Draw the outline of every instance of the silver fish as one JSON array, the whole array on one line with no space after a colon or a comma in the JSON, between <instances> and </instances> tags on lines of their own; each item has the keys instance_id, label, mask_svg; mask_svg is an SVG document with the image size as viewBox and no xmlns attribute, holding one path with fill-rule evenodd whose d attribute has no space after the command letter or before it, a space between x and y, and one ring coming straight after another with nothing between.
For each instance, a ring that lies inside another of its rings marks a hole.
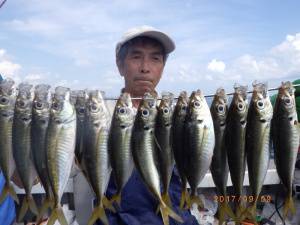
<instances>
[{"instance_id":1,"label":"silver fish","mask_svg":"<svg viewBox=\"0 0 300 225\"><path fill-rule=\"evenodd\" d=\"M184 205L185 204L188 197L187 187L187 180L185 176L184 167L184 160L185 156L184 145L184 124L187 112L187 110L189 99L186 92L184 91L180 93L180 94L174 110L173 116L172 127L172 146L177 169L181 180L181 187L182 191L180 203L180 208L183 209Z\"/></svg>"},{"instance_id":2,"label":"silver fish","mask_svg":"<svg viewBox=\"0 0 300 225\"><path fill-rule=\"evenodd\" d=\"M245 215L254 220L255 222L256 212L256 204L263 185L264 180L266 175L269 163L270 155L269 151L270 137L271 121L273 114L273 110L272 105L269 98L267 88L267 84L254 82L253 85L253 92L249 108L247 120L246 133L246 149L248 170L250 186L254 200L252 206L248 207Z\"/></svg>"},{"instance_id":3,"label":"silver fish","mask_svg":"<svg viewBox=\"0 0 300 225\"><path fill-rule=\"evenodd\" d=\"M121 192L123 188L129 179L132 173L134 166L132 156L131 137L135 114L131 98L129 93L122 93L117 102L115 107L110 130L109 145L110 160L117 189L116 194L112 197L112 201L116 201L120 206L121 196Z\"/></svg>"},{"instance_id":4,"label":"silver fish","mask_svg":"<svg viewBox=\"0 0 300 225\"><path fill-rule=\"evenodd\" d=\"M19 92L16 100L15 109L14 119L13 124L13 153L16 165L17 170L23 185L26 193L26 197L24 199L19 213L18 220L21 221L29 208L33 213L37 215L38 211L35 203L33 198L31 194L31 190L36 176L36 172L34 167L33 160L31 144L31 132L32 112L33 90L33 86L24 82L19 85Z\"/></svg>"},{"instance_id":5,"label":"silver fish","mask_svg":"<svg viewBox=\"0 0 300 225\"><path fill-rule=\"evenodd\" d=\"M96 196L96 206L88 222L88 225L94 224L98 218L108 225L108 221L103 207L113 209L106 197L104 196L109 180L111 172L111 168L109 158L108 146L108 142L110 123L110 116L104 100L104 94L99 91L95 90L96 91L90 91L89 96L86 107L85 132L85 146L83 154L83 162L87 173L87 177L90 184Z\"/></svg>"},{"instance_id":6,"label":"silver fish","mask_svg":"<svg viewBox=\"0 0 300 225\"><path fill-rule=\"evenodd\" d=\"M225 146L224 133L226 125L226 119L228 111L227 101L227 97L224 89L219 88L216 92L210 108L211 113L214 125L215 137L215 146L211 166L210 166L212 177L217 189L217 194L224 197L226 199L227 192L226 191L227 184L229 171L228 165L227 154ZM233 218L235 217L231 209L226 201L218 201L219 205L218 214L219 224L223 224L226 214Z\"/></svg>"},{"instance_id":7,"label":"silver fish","mask_svg":"<svg viewBox=\"0 0 300 225\"><path fill-rule=\"evenodd\" d=\"M168 92L162 92L162 98L159 105L157 109L157 115L155 127L155 136L157 143L158 149L157 147L158 153L159 171L162 183L163 192L162 193L162 197L169 207L172 207L171 199L170 199L168 191L171 178L174 166L174 156L172 148L172 135L171 137L172 125L173 105L172 106L174 95Z\"/></svg>"},{"instance_id":8,"label":"silver fish","mask_svg":"<svg viewBox=\"0 0 300 225\"><path fill-rule=\"evenodd\" d=\"M54 204L47 170L46 161L46 134L50 117L51 99L50 86L46 84L40 84L35 87L35 93L33 101L32 114L31 139L34 164L40 180L46 194L46 198L43 203L42 207L36 220L39 221L49 208L52 208Z\"/></svg>"},{"instance_id":9,"label":"silver fish","mask_svg":"<svg viewBox=\"0 0 300 225\"><path fill-rule=\"evenodd\" d=\"M235 90L234 95L229 108L227 117L226 122L226 126L224 134L225 142L225 146L228 158L228 163L232 182L234 195L238 199L235 203L235 212L237 220L243 221L242 214L245 209L245 203L242 198L243 192L243 186L245 173L246 161L245 144L246 130L248 110L247 91L247 86L243 86L235 84L234 88Z\"/></svg>"},{"instance_id":10,"label":"silver fish","mask_svg":"<svg viewBox=\"0 0 300 225\"><path fill-rule=\"evenodd\" d=\"M14 112L15 103L16 99L16 89L14 85L14 81L8 77L7 79L0 81L0 167L4 177L5 181L5 185L2 191L0 198L0 205L8 195L11 195L16 202L19 202L18 198L12 186L11 187L10 179L15 169L15 163L13 157L12 132Z\"/></svg>"},{"instance_id":11,"label":"silver fish","mask_svg":"<svg viewBox=\"0 0 300 225\"><path fill-rule=\"evenodd\" d=\"M74 156L76 137L76 112L73 105L70 102L70 92L68 88L62 87L57 87L52 100L52 104L50 112L50 119L47 132L46 141L47 167L51 186L54 197L54 208L47 224L53 225L57 219L62 225L68 225L61 207L60 202L62 196L70 175L73 161L74 161Z\"/></svg>"},{"instance_id":12,"label":"silver fish","mask_svg":"<svg viewBox=\"0 0 300 225\"><path fill-rule=\"evenodd\" d=\"M284 187L285 193L285 201L283 211L284 217L286 217L289 210L295 215L296 211L293 201L292 194L292 188L295 166L298 151L299 143L299 125L297 115L295 99L295 94L294 96L295 89L291 82L283 82L279 89L274 109L274 113L272 121L272 136L274 147L275 158L275 162L278 174L282 183Z\"/></svg>"},{"instance_id":13,"label":"silver fish","mask_svg":"<svg viewBox=\"0 0 300 225\"><path fill-rule=\"evenodd\" d=\"M197 189L205 175L209 169L212 159L214 148L215 142L215 138L213 122L210 111L204 96L200 90L197 90L192 93L190 97L190 101L188 107L188 112L186 116L185 127L184 129L185 131L184 141L185 145L185 171L188 182L191 188L191 195L187 205L190 208L194 202L203 208L203 203L197 195Z\"/></svg>"}]
</instances>

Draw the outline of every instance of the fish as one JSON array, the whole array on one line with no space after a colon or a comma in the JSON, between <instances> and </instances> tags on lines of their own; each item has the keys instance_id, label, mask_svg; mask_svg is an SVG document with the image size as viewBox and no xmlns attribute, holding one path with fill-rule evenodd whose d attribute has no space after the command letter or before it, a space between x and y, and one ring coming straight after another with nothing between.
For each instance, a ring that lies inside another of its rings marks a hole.
<instances>
[{"instance_id":1,"label":"fish","mask_svg":"<svg viewBox=\"0 0 300 225\"><path fill-rule=\"evenodd\" d=\"M51 100L50 85L44 84L40 84L35 87L33 103L32 108L32 117L31 134L31 138L33 158L34 165L42 185L46 193L46 197L44 201L37 217L37 221L39 221L47 211L49 207L51 210L54 204L53 195L51 191L50 183L46 163L46 134L48 127L50 116Z\"/></svg>"},{"instance_id":2,"label":"fish","mask_svg":"<svg viewBox=\"0 0 300 225\"><path fill-rule=\"evenodd\" d=\"M192 204L195 203L202 208L204 207L202 200L198 197L197 189L210 167L212 159L215 143L215 138L214 127L212 118L209 107L202 92L199 90L192 92L189 103L186 117L184 131L185 161L185 171L186 177L191 189L190 197L187 203L187 207L191 208Z\"/></svg>"},{"instance_id":3,"label":"fish","mask_svg":"<svg viewBox=\"0 0 300 225\"><path fill-rule=\"evenodd\" d=\"M249 178L250 188L252 193L251 195L254 199L250 206L246 209L245 213L246 217L255 221L256 215L256 206L263 184L267 171L269 163L270 155L269 149L270 145L270 139L271 121L273 114L273 108L269 97L266 83L260 83L256 81L253 84L253 92L251 100L249 106L246 129L246 139L245 146L247 157L248 172Z\"/></svg>"},{"instance_id":4,"label":"fish","mask_svg":"<svg viewBox=\"0 0 300 225\"><path fill-rule=\"evenodd\" d=\"M14 172L15 168L15 163L13 157L12 130L13 126L14 110L17 92L16 90L15 83L12 79L8 78L7 79L0 81L0 167L3 174L5 180L5 184L2 191L0 198L0 205L5 199L9 194L18 204L19 201L14 189L10 182L10 180Z\"/></svg>"},{"instance_id":5,"label":"fish","mask_svg":"<svg viewBox=\"0 0 300 225\"><path fill-rule=\"evenodd\" d=\"M184 125L187 112L187 110L189 99L186 91L182 91L179 96L176 104L174 110L172 120L172 147L177 170L178 170L179 175L181 180L181 191L180 207L182 210L188 198L187 184L187 180L186 178L184 168L185 170L184 163L185 156L184 145Z\"/></svg>"},{"instance_id":6,"label":"fish","mask_svg":"<svg viewBox=\"0 0 300 225\"><path fill-rule=\"evenodd\" d=\"M169 225L169 216L176 220L176 221L183 222L181 217L176 214L164 201L161 194L160 185L160 176L158 166L157 145L155 141L155 125L157 113L157 109L156 106L157 102L157 98L149 93L145 93L139 105L136 117L135 118L132 134L132 151L134 163L137 170L140 175L142 180L148 189L159 202L158 208L161 213L162 218L164 225Z\"/></svg>"},{"instance_id":7,"label":"fish","mask_svg":"<svg viewBox=\"0 0 300 225\"><path fill-rule=\"evenodd\" d=\"M87 96L88 98L86 91L82 90L78 90L80 91L77 91L75 106L77 118L77 125L76 140L75 157L76 155L77 164L80 166L82 159L83 150L84 146L84 126L85 116L86 106Z\"/></svg>"},{"instance_id":8,"label":"fish","mask_svg":"<svg viewBox=\"0 0 300 225\"><path fill-rule=\"evenodd\" d=\"M224 134L226 126L226 120L228 109L227 102L228 102L226 94L224 89L218 88L214 97L210 109L214 125L215 139L215 144L213 156L212 161L210 168L213 180L217 189L218 196L223 196L226 200L227 193L226 189L227 185L229 171L227 155L225 144ZM218 205L219 203L218 214L219 224L223 224L226 214L232 218L236 218L234 214L226 201L220 202L219 200Z\"/></svg>"},{"instance_id":9,"label":"fish","mask_svg":"<svg viewBox=\"0 0 300 225\"><path fill-rule=\"evenodd\" d=\"M225 146L227 154L229 170L233 187L233 194L235 197L235 212L236 220L240 221L244 220L242 216L245 209L246 202L243 201L243 186L245 174L246 162L245 143L248 108L247 91L248 87L237 84L235 84L233 89L235 89L233 97L229 107L227 116L226 121L226 127L224 133L225 142Z\"/></svg>"},{"instance_id":10,"label":"fish","mask_svg":"<svg viewBox=\"0 0 300 225\"><path fill-rule=\"evenodd\" d=\"M108 184L111 172L111 167L109 157L109 151L108 144L110 124L110 115L104 100L104 93L97 90L93 90L89 92L89 96L86 103L85 128L85 146L83 154L83 160L86 170L88 180L96 196L96 205L87 224L90 225L94 224L98 218L105 224L109 223L104 210L104 207L108 208L114 211L114 209L104 194L105 194Z\"/></svg>"},{"instance_id":11,"label":"fish","mask_svg":"<svg viewBox=\"0 0 300 225\"><path fill-rule=\"evenodd\" d=\"M46 146L47 168L52 192L54 199L54 207L52 211L47 224L53 225L57 219L61 225L66 225L68 224L63 212L60 202L71 172L72 164L74 160L76 139L76 112L74 107L70 101L70 92L69 88L59 86L55 88L55 92L53 96L50 112L50 119L46 135Z\"/></svg>"},{"instance_id":12,"label":"fish","mask_svg":"<svg viewBox=\"0 0 300 225\"><path fill-rule=\"evenodd\" d=\"M274 149L275 161L276 168L281 181L284 187L285 197L284 205L283 209L283 213L284 219L290 210L293 215L296 211L292 197L293 179L299 144L299 125L297 115L295 99L295 89L291 82L283 82L279 89L274 108L274 111L272 121L271 131Z\"/></svg>"},{"instance_id":13,"label":"fish","mask_svg":"<svg viewBox=\"0 0 300 225\"><path fill-rule=\"evenodd\" d=\"M12 133L13 139L13 155L15 160L16 166L17 171L20 177L22 183L25 190L26 195L23 200L21 208L18 217L18 221L21 221L25 215L28 209L32 211L36 216L38 213L37 206L31 194L31 190L35 180L37 176L34 165L33 161L33 157L31 139L32 112L32 104L34 95L33 92L33 85L26 83L20 83L18 87L19 91L16 99Z\"/></svg>"},{"instance_id":14,"label":"fish","mask_svg":"<svg viewBox=\"0 0 300 225\"><path fill-rule=\"evenodd\" d=\"M116 193L112 197L112 202L116 202L120 207L121 197L121 192L123 188L126 184L132 174L134 167L132 156L132 152L131 139L132 131L135 115L135 110L132 103L131 97L129 93L123 92L117 102L114 110L109 136L109 146L110 160L113 173L114 179L116 186Z\"/></svg>"},{"instance_id":15,"label":"fish","mask_svg":"<svg viewBox=\"0 0 300 225\"><path fill-rule=\"evenodd\" d=\"M172 207L171 199L170 199L168 191L171 178L174 166L175 161L174 160L174 156L172 148L172 138L171 134L172 130L172 117L174 109L173 104L174 95L169 92L162 92L162 98L157 109L157 115L155 125L155 138L157 146L158 154L157 152L159 165L158 169L161 179L163 192L162 193L162 198L166 204L170 207Z\"/></svg>"}]
</instances>

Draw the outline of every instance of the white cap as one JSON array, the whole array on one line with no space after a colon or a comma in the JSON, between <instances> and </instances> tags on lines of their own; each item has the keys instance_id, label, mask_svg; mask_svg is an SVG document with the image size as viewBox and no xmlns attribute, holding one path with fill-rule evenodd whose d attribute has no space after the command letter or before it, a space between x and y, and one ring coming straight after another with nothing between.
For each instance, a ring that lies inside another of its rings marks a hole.
<instances>
[{"instance_id":1,"label":"white cap","mask_svg":"<svg viewBox=\"0 0 300 225\"><path fill-rule=\"evenodd\" d=\"M130 40L136 37L141 36L149 37L155 39L160 42L163 46L167 54L171 53L175 48L175 44L173 40L165 33L156 29L153 27L144 25L139 27L132 28L126 31L123 35L120 41L117 43L116 48L116 54L117 56L120 50L123 45L124 44Z\"/></svg>"}]
</instances>

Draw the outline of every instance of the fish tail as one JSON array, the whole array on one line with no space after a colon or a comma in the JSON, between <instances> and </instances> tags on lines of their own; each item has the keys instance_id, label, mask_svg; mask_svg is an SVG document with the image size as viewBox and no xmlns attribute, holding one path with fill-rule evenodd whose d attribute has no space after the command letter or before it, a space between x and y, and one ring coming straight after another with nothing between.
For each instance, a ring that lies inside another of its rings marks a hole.
<instances>
[{"instance_id":1,"label":"fish tail","mask_svg":"<svg viewBox=\"0 0 300 225\"><path fill-rule=\"evenodd\" d=\"M0 204L5 200L8 195L9 194L14 200L17 204L19 204L19 200L15 191L13 187L9 184L10 185L5 185L2 191L0 198Z\"/></svg>"},{"instance_id":2,"label":"fish tail","mask_svg":"<svg viewBox=\"0 0 300 225\"><path fill-rule=\"evenodd\" d=\"M180 209L184 209L184 206L188 200L187 199L189 198L189 194L186 188L187 187L183 188L182 192L181 193L180 205Z\"/></svg>"},{"instance_id":3,"label":"fish tail","mask_svg":"<svg viewBox=\"0 0 300 225\"><path fill-rule=\"evenodd\" d=\"M46 198L43 203L39 213L37 217L37 221L40 222L40 221L43 217L45 213L46 213L49 208L52 209L54 208L54 204L55 204L53 199L49 198Z\"/></svg>"},{"instance_id":4,"label":"fish tail","mask_svg":"<svg viewBox=\"0 0 300 225\"><path fill-rule=\"evenodd\" d=\"M218 217L219 221L219 225L223 224L224 221L225 223L226 215L227 215L234 220L237 220L234 218L236 218L232 210L228 204L226 203L228 202L221 202L223 203L219 203Z\"/></svg>"},{"instance_id":5,"label":"fish tail","mask_svg":"<svg viewBox=\"0 0 300 225\"><path fill-rule=\"evenodd\" d=\"M169 216L171 217L178 222L182 223L184 222L180 216L178 215L170 208L164 203L160 203L159 207L159 211L160 210L164 225L169 225Z\"/></svg>"},{"instance_id":6,"label":"fish tail","mask_svg":"<svg viewBox=\"0 0 300 225\"><path fill-rule=\"evenodd\" d=\"M114 202L109 200L108 200L106 196L102 196L102 203L104 207L112 211L112 212L116 212L116 211L112 204ZM120 206L121 196L122 195L119 195L120 199L119 203L118 201L117 201Z\"/></svg>"},{"instance_id":7,"label":"fish tail","mask_svg":"<svg viewBox=\"0 0 300 225\"><path fill-rule=\"evenodd\" d=\"M256 201L249 207L245 208L245 210L244 211L240 213L239 218L237 215L237 219L239 223L240 222L246 218L250 219L252 222L256 223ZM242 208L241 211L243 210Z\"/></svg>"},{"instance_id":8,"label":"fish tail","mask_svg":"<svg viewBox=\"0 0 300 225\"><path fill-rule=\"evenodd\" d=\"M99 219L106 225L110 224L109 223L103 207L103 206L100 205L100 206L95 207L90 218L88 222L88 225L93 225L97 220L98 219Z\"/></svg>"},{"instance_id":9,"label":"fish tail","mask_svg":"<svg viewBox=\"0 0 300 225\"><path fill-rule=\"evenodd\" d=\"M166 206L172 207L172 203L169 195L168 192L162 194L162 200L168 205Z\"/></svg>"},{"instance_id":10,"label":"fish tail","mask_svg":"<svg viewBox=\"0 0 300 225\"><path fill-rule=\"evenodd\" d=\"M21 207L18 218L18 221L22 221L25 215L29 208L36 216L38 214L38 210L35 202L32 195L28 195L30 196L25 196L25 197L22 202L22 206Z\"/></svg>"},{"instance_id":11,"label":"fish tail","mask_svg":"<svg viewBox=\"0 0 300 225\"><path fill-rule=\"evenodd\" d=\"M116 193L116 194L112 196L111 201L110 199L111 204L115 202L119 208L121 204L121 193Z\"/></svg>"},{"instance_id":12,"label":"fish tail","mask_svg":"<svg viewBox=\"0 0 300 225\"><path fill-rule=\"evenodd\" d=\"M288 214L289 210L294 216L296 212L296 210L294 204L294 203L293 199L291 195L290 195L285 199L284 203L283 212L283 218L285 219Z\"/></svg>"},{"instance_id":13,"label":"fish tail","mask_svg":"<svg viewBox=\"0 0 300 225\"><path fill-rule=\"evenodd\" d=\"M187 208L189 209L191 208L193 204L197 204L199 206L197 207L204 208L204 204L202 200L199 196L193 195L190 196L190 197L186 199L187 204Z\"/></svg>"},{"instance_id":14,"label":"fish tail","mask_svg":"<svg viewBox=\"0 0 300 225\"><path fill-rule=\"evenodd\" d=\"M61 206L57 206L59 207L54 208L47 223L47 225L54 225L57 220L59 221L60 225L68 225L68 223L66 219Z\"/></svg>"},{"instance_id":15,"label":"fish tail","mask_svg":"<svg viewBox=\"0 0 300 225\"><path fill-rule=\"evenodd\" d=\"M235 221L237 222L241 222L245 219L247 212L249 217L250 213L248 212L247 211L246 213L247 209L245 206L245 203L241 201L242 202L239 202L236 208L235 217Z\"/></svg>"}]
</instances>

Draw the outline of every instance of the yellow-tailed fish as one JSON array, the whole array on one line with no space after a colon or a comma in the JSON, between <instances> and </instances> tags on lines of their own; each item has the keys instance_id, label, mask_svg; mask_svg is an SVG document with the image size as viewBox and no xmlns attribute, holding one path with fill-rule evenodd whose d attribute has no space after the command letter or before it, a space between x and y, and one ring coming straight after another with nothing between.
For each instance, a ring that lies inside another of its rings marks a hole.
<instances>
[{"instance_id":1,"label":"yellow-tailed fish","mask_svg":"<svg viewBox=\"0 0 300 225\"><path fill-rule=\"evenodd\" d=\"M295 94L294 96L295 89L291 82L283 82L278 92L277 98L275 104L273 117L272 122L272 135L275 157L275 162L278 174L282 183L284 187L285 194L285 198L283 210L283 214L284 218L285 218L290 210L294 215L296 212L292 196L292 188L295 166L298 151L299 143L299 125L297 115L295 99Z\"/></svg>"},{"instance_id":2,"label":"yellow-tailed fish","mask_svg":"<svg viewBox=\"0 0 300 225\"><path fill-rule=\"evenodd\" d=\"M223 197L226 201L218 201L219 206L218 210L218 214L219 224L223 224L226 214L232 218L236 218L235 217L227 201L226 202L227 196L227 192L226 192L228 177L229 170L228 165L227 154L224 141L224 133L226 125L226 119L228 111L227 101L227 97L224 89L219 88L216 92L210 108L211 113L214 124L215 138L215 146L211 166L210 166L212 177L217 189L217 195Z\"/></svg>"},{"instance_id":3,"label":"yellow-tailed fish","mask_svg":"<svg viewBox=\"0 0 300 225\"><path fill-rule=\"evenodd\" d=\"M52 100L52 104L50 112L50 118L46 138L46 144L47 166L51 188L54 196L54 206L47 224L53 225L57 219L61 225L66 225L68 224L63 212L60 202L69 178L71 172L72 164L74 160L74 156L76 137L76 112L74 106L70 102L70 92L68 88L62 87L57 87Z\"/></svg>"},{"instance_id":4,"label":"yellow-tailed fish","mask_svg":"<svg viewBox=\"0 0 300 225\"><path fill-rule=\"evenodd\" d=\"M116 201L120 207L121 197L121 192L124 186L125 186L131 175L134 167L132 156L131 139L132 129L135 115L135 111L133 107L131 98L129 93L122 93L117 102L115 107L110 130L109 143L109 147L110 159L113 172L114 179L116 186L116 192L112 198L112 201Z\"/></svg>"},{"instance_id":5,"label":"yellow-tailed fish","mask_svg":"<svg viewBox=\"0 0 300 225\"><path fill-rule=\"evenodd\" d=\"M172 125L172 147L176 164L176 167L178 171L181 181L181 187L182 191L180 203L180 207L182 210L188 198L187 183L187 181L184 170L184 160L185 156L184 141L184 125L187 112L188 105L189 99L187 93L184 91L180 93L180 94L175 107L174 109Z\"/></svg>"},{"instance_id":6,"label":"yellow-tailed fish","mask_svg":"<svg viewBox=\"0 0 300 225\"><path fill-rule=\"evenodd\" d=\"M92 225L99 219L105 224L108 225L108 220L104 211L104 207L114 210L104 194L107 188L111 172L111 168L109 158L108 145L108 141L110 125L110 116L104 100L104 94L97 90L89 91L89 96L86 107L85 130L85 146L83 154L83 161L87 174L88 180L96 196L96 205L92 214L87 224Z\"/></svg>"},{"instance_id":7,"label":"yellow-tailed fish","mask_svg":"<svg viewBox=\"0 0 300 225\"><path fill-rule=\"evenodd\" d=\"M215 142L215 138L213 122L209 107L208 106L204 96L200 90L196 90L191 94L186 117L185 124L184 132L185 160L185 173L189 184L191 189L191 194L188 200L187 205L189 209L194 202L200 207L204 207L203 203L199 197L197 192L197 188L198 188L205 175L209 169L212 159L214 148Z\"/></svg>"},{"instance_id":8,"label":"yellow-tailed fish","mask_svg":"<svg viewBox=\"0 0 300 225\"><path fill-rule=\"evenodd\" d=\"M246 208L245 216L253 220L256 224L256 205L259 199L259 197L268 168L270 156L269 147L270 143L270 139L271 121L273 114L273 109L268 95L267 84L263 83L253 82L253 92L249 108L247 120L246 133L246 149L249 180L251 191L251 195L254 199L250 207Z\"/></svg>"},{"instance_id":9,"label":"yellow-tailed fish","mask_svg":"<svg viewBox=\"0 0 300 225\"><path fill-rule=\"evenodd\" d=\"M242 214L245 209L246 202L244 202L243 197L243 187L245 172L246 162L245 145L246 129L248 109L247 92L247 86L243 86L236 83L234 87L235 91L231 103L229 107L228 114L226 120L226 126L225 130L224 135L225 146L228 158L228 162L231 179L233 187L233 196L235 196L235 215L237 221L243 221Z\"/></svg>"},{"instance_id":10,"label":"yellow-tailed fish","mask_svg":"<svg viewBox=\"0 0 300 225\"><path fill-rule=\"evenodd\" d=\"M3 174L5 180L5 184L2 191L0 198L0 205L5 199L9 194L18 204L19 200L10 182L10 179L15 169L15 163L13 157L12 133L14 113L15 104L17 92L14 85L15 83L12 79L8 78L7 79L0 81L0 167Z\"/></svg>"},{"instance_id":11,"label":"yellow-tailed fish","mask_svg":"<svg viewBox=\"0 0 300 225\"><path fill-rule=\"evenodd\" d=\"M31 194L31 190L35 179L37 175L34 167L31 140L32 111L32 104L34 95L33 90L33 86L29 84L25 83L21 83L18 87L19 91L16 101L15 107L15 111L13 125L13 153L16 165L17 170L24 188L26 195L23 200L21 208L18 217L18 221L22 220L28 209L30 209L33 213L37 215L38 211L34 200Z\"/></svg>"},{"instance_id":12,"label":"yellow-tailed fish","mask_svg":"<svg viewBox=\"0 0 300 225\"><path fill-rule=\"evenodd\" d=\"M159 171L161 179L163 192L162 193L162 197L165 203L170 207L172 207L171 199L168 192L169 190L169 186L174 166L174 156L172 148L172 134L171 136L172 128L172 117L174 109L172 104L174 96L172 93L166 92L162 92L162 98L157 109L157 114L155 128L155 139L157 143Z\"/></svg>"},{"instance_id":13,"label":"yellow-tailed fish","mask_svg":"<svg viewBox=\"0 0 300 225\"><path fill-rule=\"evenodd\" d=\"M47 170L46 161L46 134L50 117L51 100L50 85L44 84L40 84L35 87L35 93L33 101L32 112L31 138L33 158L34 164L41 183L44 188L46 195L46 197L43 203L36 221L42 220L43 215L47 212L48 208L52 209L54 204L53 197L51 190L49 178Z\"/></svg>"}]
</instances>

